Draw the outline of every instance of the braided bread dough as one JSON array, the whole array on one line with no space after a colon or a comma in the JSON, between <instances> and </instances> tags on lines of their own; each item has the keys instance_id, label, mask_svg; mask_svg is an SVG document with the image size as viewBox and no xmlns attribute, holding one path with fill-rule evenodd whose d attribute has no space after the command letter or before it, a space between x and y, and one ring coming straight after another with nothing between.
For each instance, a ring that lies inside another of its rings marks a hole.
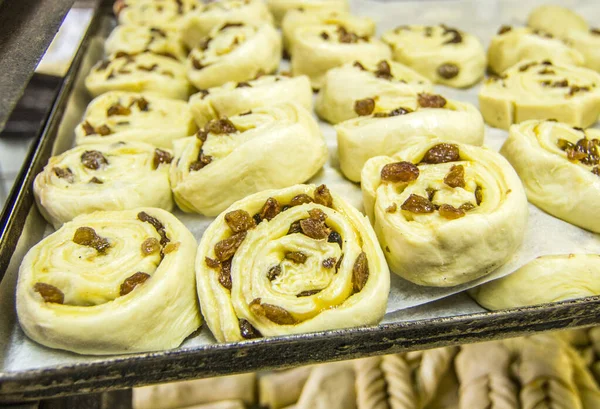
<instances>
[{"instance_id":1,"label":"braided bread dough","mask_svg":"<svg viewBox=\"0 0 600 409\"><path fill-rule=\"evenodd\" d=\"M272 409L279 409L297 402L301 394L303 388L314 366L303 366L294 369L267 374L259 378L259 389L260 405Z\"/></svg>"},{"instance_id":2,"label":"braided bread dough","mask_svg":"<svg viewBox=\"0 0 600 409\"><path fill-rule=\"evenodd\" d=\"M295 406L296 409L356 409L355 379L355 375L351 365L345 362L320 365L314 368L307 381L298 402Z\"/></svg>"},{"instance_id":3,"label":"braided bread dough","mask_svg":"<svg viewBox=\"0 0 600 409\"><path fill-rule=\"evenodd\" d=\"M350 8L348 0L267 0L267 4L275 20L275 25L280 26L288 12L295 10L302 10L314 13L315 12L348 12Z\"/></svg>"},{"instance_id":4,"label":"braided bread dough","mask_svg":"<svg viewBox=\"0 0 600 409\"><path fill-rule=\"evenodd\" d=\"M403 355L398 354L396 355L383 355L381 367L387 384L388 398L390 409L417 409L417 395L413 383L412 370L409 364Z\"/></svg>"},{"instance_id":5,"label":"braided bread dough","mask_svg":"<svg viewBox=\"0 0 600 409\"><path fill-rule=\"evenodd\" d=\"M119 25L115 27L105 42L105 54L110 55L120 52L133 55L147 51L160 55L183 61L187 57L187 53L181 42L180 36L176 31L167 29L162 29L155 27L135 25Z\"/></svg>"},{"instance_id":6,"label":"braided bread dough","mask_svg":"<svg viewBox=\"0 0 600 409\"><path fill-rule=\"evenodd\" d=\"M355 371L356 381L355 385L357 400L357 409L389 409L387 400L386 383L383 372L380 367L382 362L382 357L370 357L353 361Z\"/></svg>"},{"instance_id":7,"label":"braided bread dough","mask_svg":"<svg viewBox=\"0 0 600 409\"><path fill-rule=\"evenodd\" d=\"M182 17L196 9L202 7L202 2L198 0L116 0L113 7L120 25L152 26L164 29L178 30L181 24Z\"/></svg>"},{"instance_id":8,"label":"braided bread dough","mask_svg":"<svg viewBox=\"0 0 600 409\"><path fill-rule=\"evenodd\" d=\"M447 377L452 365L454 358L458 352L458 347L446 347L444 348L439 348L423 351L418 368L416 369L416 373L413 377L418 395L419 406L423 408L428 406L435 398L440 388L443 379Z\"/></svg>"},{"instance_id":9,"label":"braided bread dough","mask_svg":"<svg viewBox=\"0 0 600 409\"><path fill-rule=\"evenodd\" d=\"M530 14L527 21L527 26L550 33L555 36L564 37L575 31L588 31L588 25L584 19L576 13L566 8L555 5L547 5L536 7Z\"/></svg>"}]
</instances>

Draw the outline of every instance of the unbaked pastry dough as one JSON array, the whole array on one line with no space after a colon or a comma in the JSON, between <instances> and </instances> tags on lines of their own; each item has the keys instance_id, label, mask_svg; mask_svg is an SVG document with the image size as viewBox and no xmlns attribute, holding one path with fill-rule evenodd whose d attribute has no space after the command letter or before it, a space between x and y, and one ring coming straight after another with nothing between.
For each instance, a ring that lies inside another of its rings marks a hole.
<instances>
[{"instance_id":1,"label":"unbaked pastry dough","mask_svg":"<svg viewBox=\"0 0 600 409\"><path fill-rule=\"evenodd\" d=\"M270 373L260 377L259 382L259 402L262 407L267 407L271 409L281 409L297 402L301 394L303 388L314 366L303 366L294 369Z\"/></svg>"},{"instance_id":2,"label":"unbaked pastry dough","mask_svg":"<svg viewBox=\"0 0 600 409\"><path fill-rule=\"evenodd\" d=\"M518 123L533 119L554 119L574 126L585 127L595 123L600 113L600 93L598 89L600 82L600 75L590 69L546 61L524 61L506 70L501 76L487 79L479 94L480 110L486 122L491 126L507 130L511 124Z\"/></svg>"},{"instance_id":3,"label":"unbaked pastry dough","mask_svg":"<svg viewBox=\"0 0 600 409\"><path fill-rule=\"evenodd\" d=\"M235 203L217 217L205 232L200 243L196 263L198 294L204 315L213 334L218 341L236 341L258 337L302 333L374 324L381 320L385 312L390 283L389 271L373 230L364 216L325 186L296 185L282 190L267 190L247 197ZM298 407L304 408L302 396ZM302 395L310 383L310 376Z\"/></svg>"},{"instance_id":4,"label":"unbaked pastry dough","mask_svg":"<svg viewBox=\"0 0 600 409\"><path fill-rule=\"evenodd\" d=\"M528 212L526 196L518 176L507 161L499 154L488 149L464 144L445 143L439 140L423 143L399 152L393 157L375 157L366 162L362 172L361 185L366 213L371 220L392 271L406 279L420 285L446 287L465 283L485 275L505 263L520 246L524 235Z\"/></svg>"},{"instance_id":5,"label":"unbaked pastry dough","mask_svg":"<svg viewBox=\"0 0 600 409\"><path fill-rule=\"evenodd\" d=\"M172 159L171 153L141 142L128 142L130 143L99 144L79 146L51 158L42 172L36 176L33 186L36 202L40 211L46 220L57 227L81 214L91 213L98 210L123 210L146 206L172 210L173 204L169 180L169 164Z\"/></svg>"},{"instance_id":6,"label":"unbaked pastry dough","mask_svg":"<svg viewBox=\"0 0 600 409\"><path fill-rule=\"evenodd\" d=\"M596 28L584 31L573 31L566 34L564 38L565 42L581 53L585 58L584 66L596 71L600 71L600 29Z\"/></svg>"},{"instance_id":7,"label":"unbaked pastry dough","mask_svg":"<svg viewBox=\"0 0 600 409\"><path fill-rule=\"evenodd\" d=\"M296 102L307 110L312 111L313 94L309 80L307 76L291 77L280 75L265 75L253 80L245 82L229 82L221 86L204 90L192 96L189 101L190 110L198 126L202 127L210 120L231 116L247 112L260 107L280 104L284 102Z\"/></svg>"},{"instance_id":8,"label":"unbaked pastry dough","mask_svg":"<svg viewBox=\"0 0 600 409\"><path fill-rule=\"evenodd\" d=\"M350 8L348 0L267 0L268 7L275 19L275 22L277 26L281 25L288 11L299 9L310 12L348 12Z\"/></svg>"},{"instance_id":9,"label":"unbaked pastry dough","mask_svg":"<svg viewBox=\"0 0 600 409\"><path fill-rule=\"evenodd\" d=\"M105 54L110 55L122 52L129 54L137 54L146 51L183 61L187 57L187 53L177 32L171 29L162 29L155 27L136 25L131 24L129 25L119 25L115 27L105 42Z\"/></svg>"},{"instance_id":10,"label":"unbaked pastry dough","mask_svg":"<svg viewBox=\"0 0 600 409\"><path fill-rule=\"evenodd\" d=\"M356 395L354 386L355 380L355 375L351 365L345 362L320 365L315 367L308 379L299 401L294 409L357 409L356 404Z\"/></svg>"},{"instance_id":11,"label":"unbaked pastry dough","mask_svg":"<svg viewBox=\"0 0 600 409\"><path fill-rule=\"evenodd\" d=\"M119 52L110 56L109 59L98 62L93 68L85 80L85 85L91 95L95 97L101 94L111 91L119 91L142 92L146 94L169 98L186 100L190 94L191 88L186 77L186 69L184 64L175 59L148 52L137 54L130 54Z\"/></svg>"},{"instance_id":12,"label":"unbaked pastry dough","mask_svg":"<svg viewBox=\"0 0 600 409\"><path fill-rule=\"evenodd\" d=\"M180 208L187 212L197 212L209 216L216 216L234 202L254 193L267 189L280 188L304 182L317 173L327 160L328 153L325 141L316 122L308 111L294 103L283 103L276 106L255 109L252 113L211 121L197 135L177 142L170 178L175 199Z\"/></svg>"},{"instance_id":13,"label":"unbaked pastry dough","mask_svg":"<svg viewBox=\"0 0 600 409\"><path fill-rule=\"evenodd\" d=\"M204 89L219 86L231 81L244 82L255 78L260 74L267 74L275 72L279 65L281 57L281 39L279 33L269 24L264 24L259 27L237 23L228 23L214 28L209 36L203 38L200 43L190 52L187 63L188 75L189 80L199 89Z\"/></svg>"},{"instance_id":14,"label":"unbaked pastry dough","mask_svg":"<svg viewBox=\"0 0 600 409\"><path fill-rule=\"evenodd\" d=\"M394 59L410 67L435 83L460 88L472 86L483 77L486 65L485 52L480 42L475 36L444 25L434 26L406 25L384 33L382 40L392 47Z\"/></svg>"},{"instance_id":15,"label":"unbaked pastry dough","mask_svg":"<svg viewBox=\"0 0 600 409\"><path fill-rule=\"evenodd\" d=\"M174 348L201 325L201 317L197 303L193 270L196 244L193 236L177 218L165 210L154 208L140 208L132 210L98 212L78 216L30 249L20 265L16 299L17 312L21 327L31 339L48 347L67 350L82 354L104 355L152 351Z\"/></svg>"},{"instance_id":16,"label":"unbaked pastry dough","mask_svg":"<svg viewBox=\"0 0 600 409\"><path fill-rule=\"evenodd\" d=\"M191 135L197 130L190 112L185 102L141 94L119 91L112 91L101 95L93 100L86 109L83 120L75 129L76 145L105 143L128 142L136 141L149 143L159 148L172 148L175 140Z\"/></svg>"},{"instance_id":17,"label":"unbaked pastry dough","mask_svg":"<svg viewBox=\"0 0 600 409\"><path fill-rule=\"evenodd\" d=\"M597 233L600 233L600 170L600 131L593 129L576 129L565 124L552 121L543 121L533 120L511 126L508 138L499 152L505 156L519 175L527 193L529 201L547 212L568 222Z\"/></svg>"},{"instance_id":18,"label":"unbaked pastry dough","mask_svg":"<svg viewBox=\"0 0 600 409\"><path fill-rule=\"evenodd\" d=\"M418 409L417 402L418 402L417 393L413 384L413 374L412 369L404 355L398 354L383 356L381 367L387 384L388 402L391 409Z\"/></svg>"},{"instance_id":19,"label":"unbaked pastry dough","mask_svg":"<svg viewBox=\"0 0 600 409\"><path fill-rule=\"evenodd\" d=\"M335 126L337 137L340 167L345 177L355 182L360 181L362 167L368 159L381 155L391 155L411 145L438 138L475 145L483 145L484 135L484 124L480 113L473 105L443 98L434 94L423 94L419 97L410 97L389 101L389 106L383 106L373 100L373 113L343 122ZM366 100L355 101L355 107L364 114L362 110Z\"/></svg>"},{"instance_id":20,"label":"unbaked pastry dough","mask_svg":"<svg viewBox=\"0 0 600 409\"><path fill-rule=\"evenodd\" d=\"M387 386L384 374L381 368L382 357L367 357L369 358L358 359L353 361L356 379L355 386L357 401L357 409L388 409Z\"/></svg>"},{"instance_id":21,"label":"unbaked pastry dough","mask_svg":"<svg viewBox=\"0 0 600 409\"><path fill-rule=\"evenodd\" d=\"M334 124L359 116L355 109L355 101L371 98L381 107L393 107L399 98L409 96L416 97L418 93L431 92L433 88L429 80L402 64L388 60L382 60L377 62L363 63L357 61L329 70L326 74L324 84L317 97L316 104L316 113L323 119Z\"/></svg>"},{"instance_id":22,"label":"unbaked pastry dough","mask_svg":"<svg viewBox=\"0 0 600 409\"><path fill-rule=\"evenodd\" d=\"M130 24L138 26L151 26L160 28L177 30L180 28L183 16L202 6L202 2L198 0L116 0L114 4L113 9L118 20L119 24Z\"/></svg>"},{"instance_id":23,"label":"unbaked pastry dough","mask_svg":"<svg viewBox=\"0 0 600 409\"><path fill-rule=\"evenodd\" d=\"M588 31L588 25L584 19L576 13L569 9L560 6L547 4L537 7L530 14L527 23L529 27L547 32L559 37L564 37L575 31Z\"/></svg>"}]
</instances>

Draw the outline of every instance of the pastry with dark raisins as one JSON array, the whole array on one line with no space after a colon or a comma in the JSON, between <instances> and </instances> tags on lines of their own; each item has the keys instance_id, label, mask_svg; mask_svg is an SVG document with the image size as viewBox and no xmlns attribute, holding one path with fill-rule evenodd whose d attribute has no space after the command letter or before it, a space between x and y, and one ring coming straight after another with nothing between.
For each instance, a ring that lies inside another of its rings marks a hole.
<instances>
[{"instance_id":1,"label":"pastry with dark raisins","mask_svg":"<svg viewBox=\"0 0 600 409\"><path fill-rule=\"evenodd\" d=\"M139 54L145 51L150 51L154 53L182 61L188 56L185 47L182 45L180 36L177 30L169 29L163 29L146 25L124 24L126 25L117 25L106 40L104 47L107 55L115 54L121 52L131 55ZM153 70L152 65L147 67L149 70Z\"/></svg>"},{"instance_id":2,"label":"pastry with dark raisins","mask_svg":"<svg viewBox=\"0 0 600 409\"><path fill-rule=\"evenodd\" d=\"M184 16L192 11L202 7L202 1L198 0L176 0L150 1L128 0L118 0L114 2L113 10L120 25L129 25L154 27L163 30L167 30L178 31L181 27Z\"/></svg>"}]
</instances>

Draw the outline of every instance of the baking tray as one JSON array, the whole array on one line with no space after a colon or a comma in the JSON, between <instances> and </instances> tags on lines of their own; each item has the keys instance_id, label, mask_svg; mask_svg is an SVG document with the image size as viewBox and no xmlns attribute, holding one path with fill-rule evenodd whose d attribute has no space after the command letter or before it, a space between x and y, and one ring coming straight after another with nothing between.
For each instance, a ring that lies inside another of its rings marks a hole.
<instances>
[{"instance_id":1,"label":"baking tray","mask_svg":"<svg viewBox=\"0 0 600 409\"><path fill-rule=\"evenodd\" d=\"M49 349L28 340L18 326L14 305L14 296L18 267L26 251L50 230L33 204L32 185L35 175L40 172L50 156L70 148L73 142L73 131L90 99L83 85L84 77L102 53L102 42L114 24L108 0L97 9L72 66L64 80L46 126L30 152L0 221L0 312L3 318L0 322L0 402L21 401L97 392L155 383L267 369L280 368L325 361L349 359L370 355L385 354L524 335L532 332L600 324L600 296L531 307L488 313L463 293L447 296L457 290L441 291L428 298L429 303L401 309L389 309L381 325L253 340L236 343L217 344L205 325L179 348L168 351L107 357L84 356ZM500 24L517 24L522 22L530 8L541 2L506 0L454 0L419 2L376 3L366 0L355 0L352 7L356 13L374 18L382 31L400 24L420 22L431 24L443 22L463 27L479 36L485 45ZM451 97L464 100L465 92L440 88L441 92ZM477 19L478 23L473 29L460 22L466 18ZM324 170L315 180L327 179L328 170ZM326 137L331 141L331 128L324 127ZM590 1L580 2L585 8L594 2ZM199 240L202 231L192 229Z\"/></svg>"}]
</instances>

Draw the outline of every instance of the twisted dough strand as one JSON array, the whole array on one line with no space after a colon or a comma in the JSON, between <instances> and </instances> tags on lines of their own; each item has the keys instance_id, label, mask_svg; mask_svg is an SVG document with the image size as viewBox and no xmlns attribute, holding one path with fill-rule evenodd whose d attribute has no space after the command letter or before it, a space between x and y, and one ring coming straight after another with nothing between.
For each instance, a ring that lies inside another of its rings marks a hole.
<instances>
[{"instance_id":1,"label":"twisted dough strand","mask_svg":"<svg viewBox=\"0 0 600 409\"><path fill-rule=\"evenodd\" d=\"M408 363L402 355L388 355L383 357L383 361L381 366L387 384L389 400L390 409L417 409L417 396L413 386L412 376L412 372Z\"/></svg>"},{"instance_id":2,"label":"twisted dough strand","mask_svg":"<svg viewBox=\"0 0 600 409\"><path fill-rule=\"evenodd\" d=\"M382 357L372 357L354 361L354 367L356 374L356 383L357 405L358 409L388 409L389 407L387 402L386 383L381 367Z\"/></svg>"},{"instance_id":3,"label":"twisted dough strand","mask_svg":"<svg viewBox=\"0 0 600 409\"><path fill-rule=\"evenodd\" d=\"M447 348L441 348L425 351L422 356L421 364L416 375L416 385L419 396L420 407L424 407L434 399L442 379L446 374L452 363L454 358L458 351L458 347L449 347Z\"/></svg>"}]
</instances>

